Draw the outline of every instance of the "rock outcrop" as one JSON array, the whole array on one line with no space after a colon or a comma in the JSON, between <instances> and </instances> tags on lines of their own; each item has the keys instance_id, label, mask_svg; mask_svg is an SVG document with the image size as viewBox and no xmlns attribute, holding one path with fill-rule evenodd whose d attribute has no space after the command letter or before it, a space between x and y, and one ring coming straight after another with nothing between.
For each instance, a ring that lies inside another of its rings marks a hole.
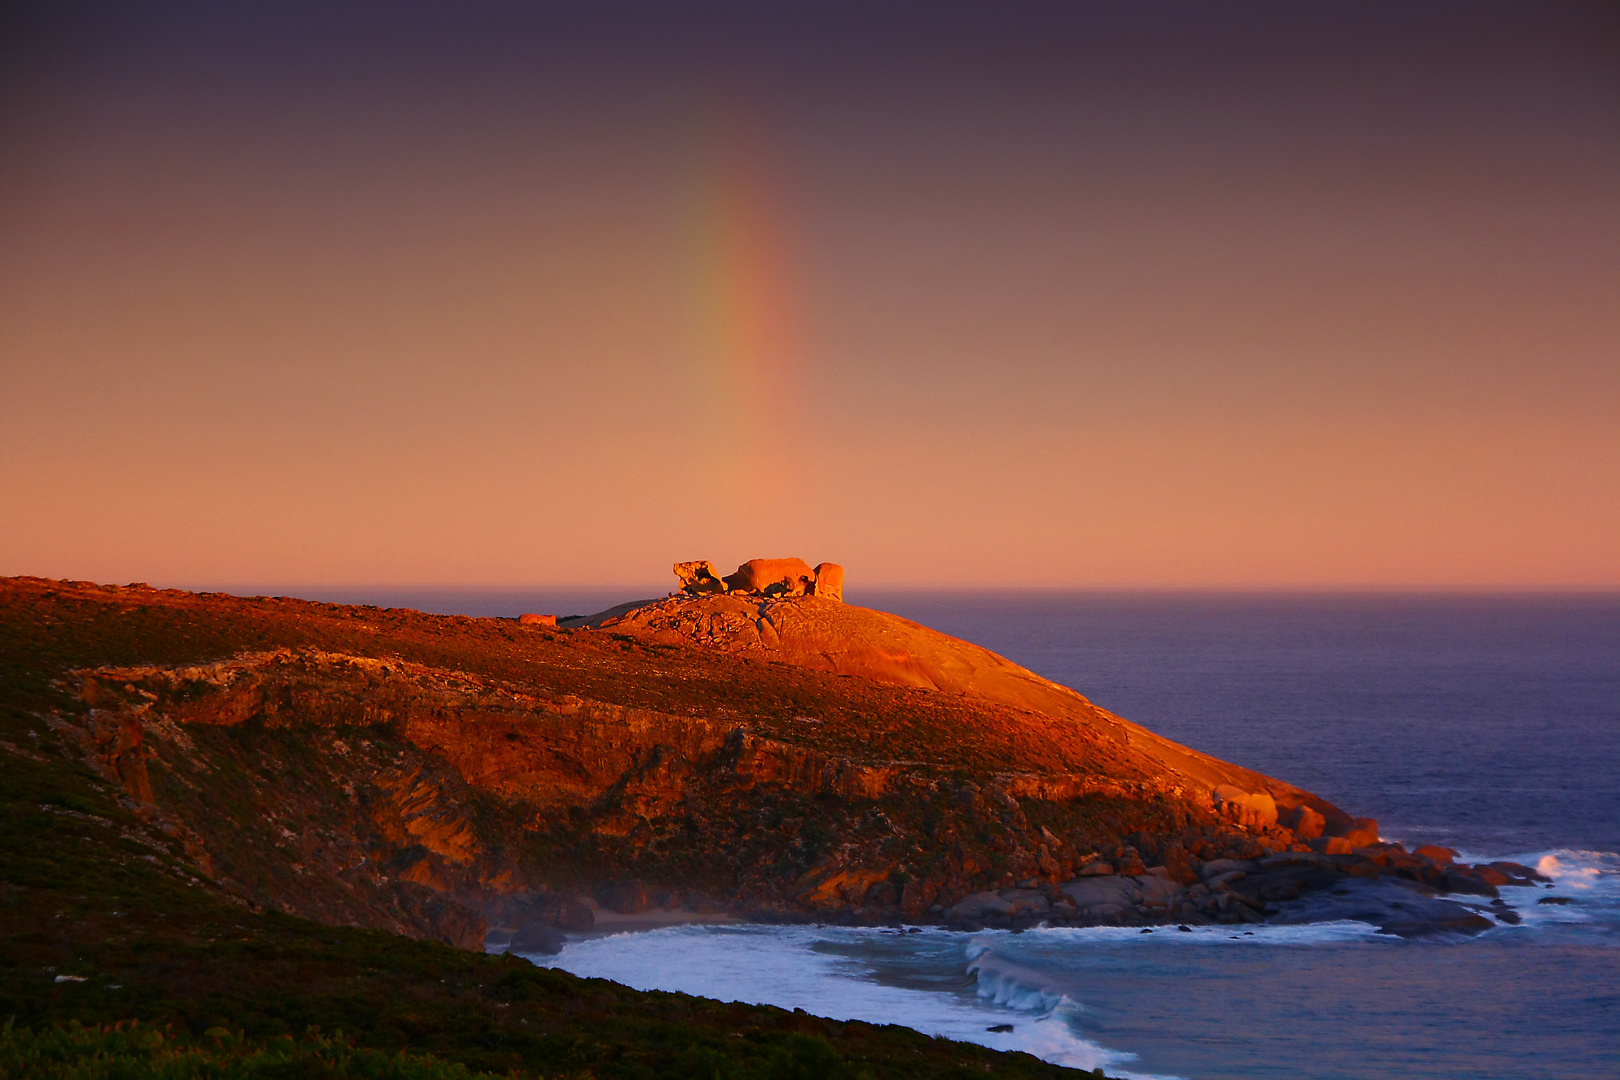
<instances>
[{"instance_id":1,"label":"rock outcrop","mask_svg":"<svg viewBox=\"0 0 1620 1080\"><path fill-rule=\"evenodd\" d=\"M986 650L892 615L809 595L777 596L720 591L637 602L560 626L293 602L0 579L0 612L31 611L29 625L85 637L70 655L122 658L58 671L59 706L45 718L61 741L116 790L172 855L243 903L476 947L488 927L555 944L554 931L590 929L599 910L721 912L761 919L1002 925L1259 921L1351 878L1401 880L1448 904L1533 880L1533 872L1504 863L1472 868L1377 841L1377 828L1298 788L1165 740ZM1385 892L1356 902L1426 920L1466 930L1468 916Z\"/></svg>"},{"instance_id":2,"label":"rock outcrop","mask_svg":"<svg viewBox=\"0 0 1620 1080\"><path fill-rule=\"evenodd\" d=\"M824 562L815 566L813 594L825 600L843 602L844 569L840 564Z\"/></svg>"},{"instance_id":3,"label":"rock outcrop","mask_svg":"<svg viewBox=\"0 0 1620 1080\"><path fill-rule=\"evenodd\" d=\"M1494 884L1529 887L1547 880L1526 866L1504 863L1452 871L1447 862L1433 860L1394 844L1379 844L1339 856L1294 851L1244 859L1221 858L1204 862L1184 881L1164 866L1132 874L1116 873L1110 863L1093 863L1075 879L1037 889L1006 889L970 894L942 913L945 925L969 931L988 927L1014 929L1035 926L1129 926L1274 923L1289 924L1346 920L1368 923L1382 933L1409 938L1475 934L1503 923L1518 923L1518 916L1501 900Z\"/></svg>"},{"instance_id":4,"label":"rock outcrop","mask_svg":"<svg viewBox=\"0 0 1620 1080\"><path fill-rule=\"evenodd\" d=\"M733 574L722 577L709 560L674 563L673 569L683 594L698 596L717 593L755 596L786 597L817 595L829 600L842 601L844 568L835 563L823 563L812 569L805 561L795 558L755 559L744 563Z\"/></svg>"}]
</instances>

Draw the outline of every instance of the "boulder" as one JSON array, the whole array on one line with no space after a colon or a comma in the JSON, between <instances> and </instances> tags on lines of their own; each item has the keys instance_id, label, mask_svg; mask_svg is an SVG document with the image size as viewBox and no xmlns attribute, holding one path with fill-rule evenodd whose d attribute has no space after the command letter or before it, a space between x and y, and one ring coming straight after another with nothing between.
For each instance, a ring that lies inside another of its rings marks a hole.
<instances>
[{"instance_id":1,"label":"boulder","mask_svg":"<svg viewBox=\"0 0 1620 1080\"><path fill-rule=\"evenodd\" d=\"M519 623L523 625L534 625L555 627L557 623L557 615L526 613L519 616Z\"/></svg>"},{"instance_id":2,"label":"boulder","mask_svg":"<svg viewBox=\"0 0 1620 1080\"><path fill-rule=\"evenodd\" d=\"M673 570L680 582L680 591L695 595L727 591L727 585L720 577L712 562L705 560L674 563Z\"/></svg>"},{"instance_id":3,"label":"boulder","mask_svg":"<svg viewBox=\"0 0 1620 1080\"><path fill-rule=\"evenodd\" d=\"M1112 875L1077 879L1061 886L1062 893L1073 903L1080 913L1102 921L1116 921L1131 913L1140 893L1133 879Z\"/></svg>"},{"instance_id":4,"label":"boulder","mask_svg":"<svg viewBox=\"0 0 1620 1080\"><path fill-rule=\"evenodd\" d=\"M1300 840L1311 840L1322 836L1326 826L1326 818L1310 806L1302 804L1293 808L1279 818L1281 823L1292 830Z\"/></svg>"},{"instance_id":5,"label":"boulder","mask_svg":"<svg viewBox=\"0 0 1620 1080\"><path fill-rule=\"evenodd\" d=\"M1351 825L1343 834L1343 838L1348 841L1352 849L1379 843L1380 838L1376 819L1362 817L1353 819Z\"/></svg>"},{"instance_id":6,"label":"boulder","mask_svg":"<svg viewBox=\"0 0 1620 1080\"><path fill-rule=\"evenodd\" d=\"M1115 858L1114 865L1117 874L1132 877L1144 873L1146 869L1145 863L1139 853L1133 848L1127 848L1123 854Z\"/></svg>"},{"instance_id":7,"label":"boulder","mask_svg":"<svg viewBox=\"0 0 1620 1080\"><path fill-rule=\"evenodd\" d=\"M1441 865L1448 865L1455 861L1457 852L1444 846L1430 844L1419 847L1412 853Z\"/></svg>"},{"instance_id":8,"label":"boulder","mask_svg":"<svg viewBox=\"0 0 1620 1080\"><path fill-rule=\"evenodd\" d=\"M1045 893L1032 889L1003 889L997 894L1010 905L1010 914L1016 915L1045 913L1050 905Z\"/></svg>"},{"instance_id":9,"label":"boulder","mask_svg":"<svg viewBox=\"0 0 1620 1080\"><path fill-rule=\"evenodd\" d=\"M1525 886L1538 882L1550 882L1550 878L1529 867L1509 861L1496 861L1475 869L1493 871L1508 879L1504 882L1493 882L1493 884L1507 884L1515 886Z\"/></svg>"},{"instance_id":10,"label":"boulder","mask_svg":"<svg viewBox=\"0 0 1620 1080\"><path fill-rule=\"evenodd\" d=\"M969 895L944 912L944 920L948 923L982 922L987 917L998 915L1012 915L1015 910L1015 906L994 892L981 892Z\"/></svg>"},{"instance_id":11,"label":"boulder","mask_svg":"<svg viewBox=\"0 0 1620 1080\"><path fill-rule=\"evenodd\" d=\"M534 920L526 924L518 930L510 942L509 951L517 954L544 955L554 955L560 952L566 943L565 935L556 928Z\"/></svg>"},{"instance_id":12,"label":"boulder","mask_svg":"<svg viewBox=\"0 0 1620 1080\"><path fill-rule=\"evenodd\" d=\"M1497 887L1480 872L1466 867L1452 867L1447 869L1442 879L1441 886L1446 892L1486 896L1493 898L1500 897Z\"/></svg>"},{"instance_id":13,"label":"boulder","mask_svg":"<svg viewBox=\"0 0 1620 1080\"><path fill-rule=\"evenodd\" d=\"M1241 860L1227 859L1216 859L1204 863L1199 872L1201 877L1206 881L1237 871L1244 871L1254 868L1255 864Z\"/></svg>"},{"instance_id":14,"label":"boulder","mask_svg":"<svg viewBox=\"0 0 1620 1080\"><path fill-rule=\"evenodd\" d=\"M1179 902L1183 892L1176 882L1165 876L1145 874L1134 878L1138 892L1136 903L1148 908L1169 911Z\"/></svg>"},{"instance_id":15,"label":"boulder","mask_svg":"<svg viewBox=\"0 0 1620 1080\"><path fill-rule=\"evenodd\" d=\"M1437 897L1432 888L1390 877L1378 879L1343 878L1331 888L1307 891L1296 900L1280 902L1270 922L1284 925L1342 920L1357 920L1378 926L1379 932L1410 938L1453 934L1472 935L1491 928L1494 923L1466 906Z\"/></svg>"},{"instance_id":16,"label":"boulder","mask_svg":"<svg viewBox=\"0 0 1620 1080\"><path fill-rule=\"evenodd\" d=\"M1192 858L1180 842L1176 842L1167 846L1162 853L1163 869L1167 875L1180 884L1184 886L1193 884L1198 878Z\"/></svg>"},{"instance_id":17,"label":"boulder","mask_svg":"<svg viewBox=\"0 0 1620 1080\"><path fill-rule=\"evenodd\" d=\"M1336 855L1347 855L1354 853L1355 847L1346 837L1320 837L1307 842L1311 850L1321 854Z\"/></svg>"},{"instance_id":18,"label":"boulder","mask_svg":"<svg viewBox=\"0 0 1620 1080\"><path fill-rule=\"evenodd\" d=\"M1223 814L1248 827L1263 829L1276 825L1278 821L1278 810L1274 799L1268 792L1252 793L1230 784L1221 784L1214 789L1213 800L1218 810Z\"/></svg>"},{"instance_id":19,"label":"boulder","mask_svg":"<svg viewBox=\"0 0 1620 1080\"><path fill-rule=\"evenodd\" d=\"M1079 871L1079 876L1084 877L1114 875L1114 868L1109 862L1098 860L1088 864Z\"/></svg>"},{"instance_id":20,"label":"boulder","mask_svg":"<svg viewBox=\"0 0 1620 1080\"><path fill-rule=\"evenodd\" d=\"M803 559L786 558L782 559L754 559L742 564L735 573L723 579L727 591L776 596L801 596L811 592L816 580L816 573Z\"/></svg>"},{"instance_id":21,"label":"boulder","mask_svg":"<svg viewBox=\"0 0 1620 1080\"><path fill-rule=\"evenodd\" d=\"M1390 851L1395 845L1374 844L1362 847L1355 848L1353 854L1377 864L1381 867L1388 866L1391 858Z\"/></svg>"},{"instance_id":22,"label":"boulder","mask_svg":"<svg viewBox=\"0 0 1620 1080\"><path fill-rule=\"evenodd\" d=\"M828 562L823 562L814 568L813 594L826 599L841 602L843 598L844 570L841 565Z\"/></svg>"}]
</instances>

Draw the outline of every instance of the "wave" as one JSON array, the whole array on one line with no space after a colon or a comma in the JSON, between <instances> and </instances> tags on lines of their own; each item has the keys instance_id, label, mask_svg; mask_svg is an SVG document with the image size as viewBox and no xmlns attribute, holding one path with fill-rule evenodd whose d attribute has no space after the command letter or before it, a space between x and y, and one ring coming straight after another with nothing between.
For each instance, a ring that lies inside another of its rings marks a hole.
<instances>
[{"instance_id":1,"label":"wave","mask_svg":"<svg viewBox=\"0 0 1620 1080\"><path fill-rule=\"evenodd\" d=\"M996 953L986 938L977 938L968 946L966 971L975 978L978 996L1003 1008L1037 1014L1019 1048L1053 1063L1086 1070L1103 1068L1112 1076L1150 1080L1174 1080L1120 1069L1120 1065L1136 1059L1136 1054L1107 1050L1079 1034L1091 1011L1083 1004L1044 985L1045 979L1039 972Z\"/></svg>"},{"instance_id":2,"label":"wave","mask_svg":"<svg viewBox=\"0 0 1620 1080\"><path fill-rule=\"evenodd\" d=\"M984 990L998 979L994 957L983 963L976 998L960 985L963 936L942 930L896 936L877 929L732 925L687 926L571 938L560 955L530 959L584 976L607 978L643 990L681 991L717 999L798 1009L834 1019L907 1026L930 1035L978 1043L998 1050L1026 1052L1054 1064L1085 1070L1104 1068L1110 1076L1163 1080L1120 1069L1136 1056L1104 1047L1084 1037L1078 1028L1079 1006L1062 1000L1044 1006L1036 997L1018 996L1014 969L1006 969L1003 1000ZM898 986L892 972L904 968L912 982Z\"/></svg>"},{"instance_id":3,"label":"wave","mask_svg":"<svg viewBox=\"0 0 1620 1080\"><path fill-rule=\"evenodd\" d=\"M1519 915L1518 927L1500 927L1492 933L1513 932L1536 934L1555 940L1577 940L1587 943L1620 944L1620 853L1569 849L1557 849L1517 854L1509 859L1533 867L1551 882L1535 889L1502 888L1502 900Z\"/></svg>"}]
</instances>

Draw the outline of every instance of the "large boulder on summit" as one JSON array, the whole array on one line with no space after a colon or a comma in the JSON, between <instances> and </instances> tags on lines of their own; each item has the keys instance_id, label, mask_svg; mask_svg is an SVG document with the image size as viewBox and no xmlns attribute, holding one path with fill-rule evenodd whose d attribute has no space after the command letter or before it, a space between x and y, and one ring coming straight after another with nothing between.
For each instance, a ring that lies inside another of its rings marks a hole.
<instances>
[{"instance_id":1,"label":"large boulder on summit","mask_svg":"<svg viewBox=\"0 0 1620 1080\"><path fill-rule=\"evenodd\" d=\"M827 562L816 565L813 594L826 600L843 601L844 570L841 565Z\"/></svg>"},{"instance_id":2,"label":"large boulder on summit","mask_svg":"<svg viewBox=\"0 0 1620 1080\"><path fill-rule=\"evenodd\" d=\"M722 577L711 561L701 560L674 563L673 568L683 594L696 596L717 593L779 597L794 597L814 594L833 601L842 601L844 570L840 564L824 562L812 569L804 560L796 558L748 560L733 573Z\"/></svg>"},{"instance_id":3,"label":"large boulder on summit","mask_svg":"<svg viewBox=\"0 0 1620 1080\"><path fill-rule=\"evenodd\" d=\"M706 559L696 561L674 563L673 571L680 582L680 590L693 595L727 591L727 586L712 563Z\"/></svg>"},{"instance_id":4,"label":"large boulder on summit","mask_svg":"<svg viewBox=\"0 0 1620 1080\"><path fill-rule=\"evenodd\" d=\"M811 592L815 581L815 572L803 559L787 558L783 559L754 559L742 564L735 573L726 577L724 581L730 592L780 596L802 596Z\"/></svg>"}]
</instances>

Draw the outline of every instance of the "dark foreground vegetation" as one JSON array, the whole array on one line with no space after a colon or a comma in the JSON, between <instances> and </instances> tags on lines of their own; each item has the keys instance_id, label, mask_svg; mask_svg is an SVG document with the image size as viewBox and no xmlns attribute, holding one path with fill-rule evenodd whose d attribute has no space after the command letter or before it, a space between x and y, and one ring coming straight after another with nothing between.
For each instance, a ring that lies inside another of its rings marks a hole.
<instances>
[{"instance_id":1,"label":"dark foreground vegetation","mask_svg":"<svg viewBox=\"0 0 1620 1080\"><path fill-rule=\"evenodd\" d=\"M558 1077L826 1077L1075 1076L1035 1058L931 1038L902 1027L826 1020L800 1013L627 988L534 966L519 958L489 955L373 930L323 925L244 902L209 881L172 845L154 842L152 818L55 739L43 717L84 708L58 681L66 669L155 658L138 616L77 622L48 607L0 605L0 1024L0 1077L452 1077L482 1074ZM199 614L166 628L161 658L178 662L223 655L254 644L264 626Z\"/></svg>"}]
</instances>

